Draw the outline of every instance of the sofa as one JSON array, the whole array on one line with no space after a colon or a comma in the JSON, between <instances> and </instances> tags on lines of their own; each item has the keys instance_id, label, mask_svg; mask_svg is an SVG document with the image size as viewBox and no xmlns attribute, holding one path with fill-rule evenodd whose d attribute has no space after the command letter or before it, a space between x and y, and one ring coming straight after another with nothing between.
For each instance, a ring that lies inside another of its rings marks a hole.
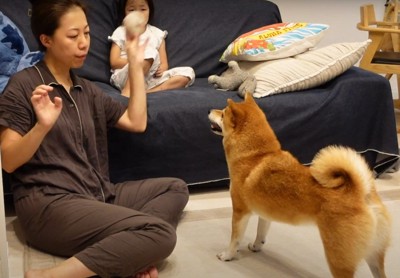
<instances>
[{"instance_id":1,"label":"sofa","mask_svg":"<svg viewBox=\"0 0 400 278\"><path fill-rule=\"evenodd\" d=\"M243 100L236 91L220 91L206 81L209 75L223 73L227 68L227 64L219 61L221 55L229 44L238 36L261 26L282 22L279 7L272 2L263 0L154 0L155 10L153 25L169 31L166 41L170 66L192 66L197 74L194 84L188 88L164 91L148 94L148 127L144 133L135 134L113 129L109 130L109 148L110 178L112 182L163 176L181 177L191 188L208 185L225 186L229 184L229 176L222 145L222 138L211 132L207 114L210 109L225 107L228 98L238 101ZM293 153L301 163L308 165L319 149L332 144L345 145L353 148L363 155L376 175L395 169L399 158L399 151L390 83L380 75L352 66L333 79L313 87L257 98L256 101L266 114L284 149ZM124 103L128 102L109 82L110 75L109 56L110 42L106 39L118 25L121 19L117 11L121 8L120 0L85 0L88 6L88 17L91 33L91 50L83 68L77 70L78 74L97 83L105 93ZM32 53L37 50L37 44L30 31L29 22L30 1L26 0L1 1L0 10L15 23ZM4 173L7 193L7 177Z\"/></svg>"}]
</instances>

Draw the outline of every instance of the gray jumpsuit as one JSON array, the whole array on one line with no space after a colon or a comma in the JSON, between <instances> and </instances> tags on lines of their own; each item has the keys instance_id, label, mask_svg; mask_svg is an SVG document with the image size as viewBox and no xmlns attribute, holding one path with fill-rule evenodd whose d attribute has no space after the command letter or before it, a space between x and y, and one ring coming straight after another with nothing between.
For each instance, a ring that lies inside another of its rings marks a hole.
<instances>
[{"instance_id":1,"label":"gray jumpsuit","mask_svg":"<svg viewBox=\"0 0 400 278\"><path fill-rule=\"evenodd\" d=\"M158 178L112 184L109 180L107 140L107 129L114 126L127 107L104 93L90 81L80 78L72 73L72 80L74 85L68 93L63 86L58 84L44 63L40 62L35 66L23 70L12 77L0 98L0 126L7 127L17 132L23 136L37 123L30 99L34 88L43 83L55 87L49 97L58 96L62 98L63 104L62 112L52 130L47 134L39 148L31 159L12 173L11 182L17 215L27 240L32 246L49 253L60 256L75 256L90 269L102 277L125 277L130 276L169 256L176 245L176 227L182 212L188 200L188 190L185 182L175 178Z\"/></svg>"}]
</instances>

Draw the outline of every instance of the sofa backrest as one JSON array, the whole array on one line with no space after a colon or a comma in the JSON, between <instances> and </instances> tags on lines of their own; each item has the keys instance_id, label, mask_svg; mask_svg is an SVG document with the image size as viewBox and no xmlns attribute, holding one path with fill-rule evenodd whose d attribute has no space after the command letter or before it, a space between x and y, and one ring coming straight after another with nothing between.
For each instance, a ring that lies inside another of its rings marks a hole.
<instances>
[{"instance_id":1,"label":"sofa backrest","mask_svg":"<svg viewBox=\"0 0 400 278\"><path fill-rule=\"evenodd\" d=\"M104 82L108 83L110 76L109 53L110 47L110 43L107 38L117 26L119 17L118 16L119 9L118 9L120 0L83 0L87 7L88 19L91 31L91 44L90 51L84 66L76 72L89 80ZM31 5L29 0L15 0L11 1L0 1L0 10L15 23L22 33L29 47L30 51L38 50L38 45L31 31L30 24Z\"/></svg>"},{"instance_id":2,"label":"sofa backrest","mask_svg":"<svg viewBox=\"0 0 400 278\"><path fill-rule=\"evenodd\" d=\"M263 0L154 0L155 8L154 25L169 32L166 42L169 61L171 67L180 66L190 66L194 68L197 77L207 77L212 74L219 74L226 68L226 64L220 63L219 60L226 47L237 37L244 33L265 25L281 22L281 16L278 8L274 3Z\"/></svg>"},{"instance_id":3,"label":"sofa backrest","mask_svg":"<svg viewBox=\"0 0 400 278\"><path fill-rule=\"evenodd\" d=\"M223 52L230 42L243 33L264 25L281 22L281 17L278 7L271 2L264 0L153 0L155 7L154 25L169 32L166 44L170 67L181 66L190 66L194 68L197 77L207 77L212 74L219 74L226 68L226 64L220 63L219 59ZM118 12L121 0L84 0L88 7L88 19L91 30L91 48L84 67L78 70L78 74L91 80L109 83L110 74L109 57L110 43L107 38L119 24ZM14 0L12 1L1 1L0 10L14 22L20 29L31 51L37 50L37 44L31 32L30 25L30 0Z\"/></svg>"}]
</instances>

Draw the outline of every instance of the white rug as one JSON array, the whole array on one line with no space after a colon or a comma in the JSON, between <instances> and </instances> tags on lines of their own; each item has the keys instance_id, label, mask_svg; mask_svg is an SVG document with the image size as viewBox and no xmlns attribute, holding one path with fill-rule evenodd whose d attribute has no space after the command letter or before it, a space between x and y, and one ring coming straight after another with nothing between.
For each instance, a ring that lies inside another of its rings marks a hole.
<instances>
[{"instance_id":1,"label":"white rug","mask_svg":"<svg viewBox=\"0 0 400 278\"><path fill-rule=\"evenodd\" d=\"M331 277L324 255L321 241L316 226L302 226L296 227L278 223L273 223L268 234L266 243L261 252L255 253L248 250L246 246L255 237L257 217L251 217L237 260L229 262L222 262L217 259L216 254L221 251L228 245L230 237L230 230L231 210L228 192L223 192L221 197L190 201L178 227L178 243L172 255L159 267L161 278L165 277L218 278L225 277L236 278L249 277L290 278L294 277L315 278ZM19 235L17 218L7 218L7 236L9 245L10 273L11 278L23 277L24 269L48 267L56 264L64 259L39 252L24 244ZM396 193L396 199L388 198L385 202L393 217L393 237L392 244L387 253L386 264L386 273L388 278L395 278L400 277L400 218L400 201ZM356 275L357 278L368 278L372 276L367 266L363 261Z\"/></svg>"},{"instance_id":2,"label":"white rug","mask_svg":"<svg viewBox=\"0 0 400 278\"><path fill-rule=\"evenodd\" d=\"M291 226L279 223L272 224L264 247L261 252L254 253L247 249L247 244L255 238L257 219L254 215L251 219L244 240L241 245L241 249L238 255L239 259L228 262L222 262L217 259L216 254L225 248L229 242L230 236L230 208L219 208L215 209L191 212L189 219L184 219L178 228L178 241L175 251L168 260L161 272L160 277L209 277L228 277L232 278L253 277L289 278L294 277L314 278L331 277L324 255L322 244L320 240L318 231L315 226ZM386 264L386 273L388 278L400 277L400 218L400 201L387 201L386 204L394 219L392 244L387 253ZM360 278L367 278L372 276L367 265L363 261L355 277Z\"/></svg>"}]
</instances>

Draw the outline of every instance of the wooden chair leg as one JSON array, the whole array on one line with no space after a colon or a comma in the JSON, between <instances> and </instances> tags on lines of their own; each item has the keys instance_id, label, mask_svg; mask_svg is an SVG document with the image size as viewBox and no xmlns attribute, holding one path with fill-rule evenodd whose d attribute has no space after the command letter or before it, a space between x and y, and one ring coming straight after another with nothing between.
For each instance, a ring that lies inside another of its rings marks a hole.
<instances>
[{"instance_id":1,"label":"wooden chair leg","mask_svg":"<svg viewBox=\"0 0 400 278\"><path fill-rule=\"evenodd\" d=\"M400 75L397 75L397 79L398 93L398 98L393 100L394 101L394 105L395 109L399 110L399 111L395 112L396 114L400 113L400 79ZM400 116L396 115L397 127L397 133L400 133Z\"/></svg>"},{"instance_id":2,"label":"wooden chair leg","mask_svg":"<svg viewBox=\"0 0 400 278\"><path fill-rule=\"evenodd\" d=\"M399 99L395 99L394 102L394 106L395 108L400 110L400 100Z\"/></svg>"},{"instance_id":3,"label":"wooden chair leg","mask_svg":"<svg viewBox=\"0 0 400 278\"><path fill-rule=\"evenodd\" d=\"M394 99L394 106L396 109L400 109L400 74L397 74L396 76L397 80L398 94L397 99Z\"/></svg>"}]
</instances>

